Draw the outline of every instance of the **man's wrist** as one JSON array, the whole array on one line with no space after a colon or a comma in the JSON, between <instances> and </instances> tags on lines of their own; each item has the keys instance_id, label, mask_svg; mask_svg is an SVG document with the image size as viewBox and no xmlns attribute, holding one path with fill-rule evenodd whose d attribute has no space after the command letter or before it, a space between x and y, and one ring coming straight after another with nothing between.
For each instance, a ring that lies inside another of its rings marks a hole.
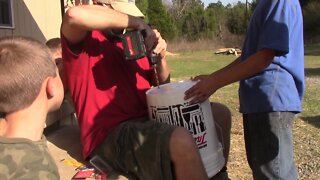
<instances>
[{"instance_id":1,"label":"man's wrist","mask_svg":"<svg viewBox=\"0 0 320 180\"><path fill-rule=\"evenodd\" d=\"M133 29L140 30L145 29L146 24L147 25L144 21L144 20L138 17L136 17L128 15L128 27L129 29Z\"/></svg>"}]
</instances>

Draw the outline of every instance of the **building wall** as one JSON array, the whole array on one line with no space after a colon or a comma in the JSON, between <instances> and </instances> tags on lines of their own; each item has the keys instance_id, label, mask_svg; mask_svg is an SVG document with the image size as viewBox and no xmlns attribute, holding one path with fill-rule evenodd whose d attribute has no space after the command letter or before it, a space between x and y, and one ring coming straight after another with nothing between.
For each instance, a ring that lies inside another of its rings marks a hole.
<instances>
[{"instance_id":1,"label":"building wall","mask_svg":"<svg viewBox=\"0 0 320 180\"><path fill-rule=\"evenodd\" d=\"M6 29L0 28L0 36L8 36L19 35L31 37L43 42L51 38L58 37L60 36L60 27L62 18L61 13L61 7L60 0L12 0L13 5L14 23L15 27L12 29Z\"/></svg>"},{"instance_id":2,"label":"building wall","mask_svg":"<svg viewBox=\"0 0 320 180\"><path fill-rule=\"evenodd\" d=\"M12 0L13 10L14 28L0 28L0 37L5 36L13 36L17 35L30 37L38 40L44 43L51 38L60 37L60 29L62 18L61 11L61 7L60 0ZM70 99L68 102L65 99L60 109L54 112L48 114L46 123L48 127L54 123L62 121L66 122L70 121L74 121L75 117L73 111L73 107Z\"/></svg>"}]
</instances>

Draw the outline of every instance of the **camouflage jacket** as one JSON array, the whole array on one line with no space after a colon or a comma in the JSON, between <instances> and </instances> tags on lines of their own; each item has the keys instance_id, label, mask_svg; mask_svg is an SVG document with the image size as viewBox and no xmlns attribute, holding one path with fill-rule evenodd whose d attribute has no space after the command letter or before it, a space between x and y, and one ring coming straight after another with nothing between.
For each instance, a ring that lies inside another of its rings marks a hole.
<instances>
[{"instance_id":1,"label":"camouflage jacket","mask_svg":"<svg viewBox=\"0 0 320 180\"><path fill-rule=\"evenodd\" d=\"M49 153L46 138L43 136L41 140L36 142L23 138L7 138L0 136L0 179L3 180L59 180L59 176L58 169L53 158Z\"/></svg>"}]
</instances>

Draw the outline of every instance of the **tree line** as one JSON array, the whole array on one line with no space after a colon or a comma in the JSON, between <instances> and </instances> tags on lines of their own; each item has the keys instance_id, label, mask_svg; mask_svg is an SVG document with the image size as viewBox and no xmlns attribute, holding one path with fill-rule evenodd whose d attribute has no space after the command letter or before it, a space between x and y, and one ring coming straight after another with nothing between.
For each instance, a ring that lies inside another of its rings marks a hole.
<instances>
[{"instance_id":1,"label":"tree line","mask_svg":"<svg viewBox=\"0 0 320 180\"><path fill-rule=\"evenodd\" d=\"M223 5L221 1L209 4L206 8L201 0L136 0L136 4L145 15L146 21L159 30L164 38L168 40L181 39L192 41L200 39L208 39L216 37L221 37L222 31L227 31L232 34L239 35L244 35L251 15L258 1L254 0L247 3L238 1L238 3ZM311 36L320 34L320 13L316 12L320 9L320 0L300 0L303 11L305 36Z\"/></svg>"}]
</instances>

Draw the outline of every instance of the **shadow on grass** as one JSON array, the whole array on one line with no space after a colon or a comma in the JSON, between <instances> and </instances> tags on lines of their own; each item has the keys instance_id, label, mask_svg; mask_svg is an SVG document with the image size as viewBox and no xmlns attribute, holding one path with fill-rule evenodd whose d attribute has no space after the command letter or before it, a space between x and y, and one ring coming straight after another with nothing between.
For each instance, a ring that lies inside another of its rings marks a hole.
<instances>
[{"instance_id":1,"label":"shadow on grass","mask_svg":"<svg viewBox=\"0 0 320 180\"><path fill-rule=\"evenodd\" d=\"M304 53L306 57L307 56L320 56L320 51L318 50L313 50L315 51L310 50L308 51L307 51Z\"/></svg>"},{"instance_id":2,"label":"shadow on grass","mask_svg":"<svg viewBox=\"0 0 320 180\"><path fill-rule=\"evenodd\" d=\"M302 117L302 120L306 122L311 125L312 125L317 128L319 129L320 127L320 115L316 116L306 117Z\"/></svg>"},{"instance_id":3,"label":"shadow on grass","mask_svg":"<svg viewBox=\"0 0 320 180\"><path fill-rule=\"evenodd\" d=\"M310 44L312 45L306 45L305 48L305 53L303 53L307 56L320 56L320 54L319 45L315 44Z\"/></svg>"},{"instance_id":4,"label":"shadow on grass","mask_svg":"<svg viewBox=\"0 0 320 180\"><path fill-rule=\"evenodd\" d=\"M305 68L305 75L308 76L320 76L320 68Z\"/></svg>"}]
</instances>

